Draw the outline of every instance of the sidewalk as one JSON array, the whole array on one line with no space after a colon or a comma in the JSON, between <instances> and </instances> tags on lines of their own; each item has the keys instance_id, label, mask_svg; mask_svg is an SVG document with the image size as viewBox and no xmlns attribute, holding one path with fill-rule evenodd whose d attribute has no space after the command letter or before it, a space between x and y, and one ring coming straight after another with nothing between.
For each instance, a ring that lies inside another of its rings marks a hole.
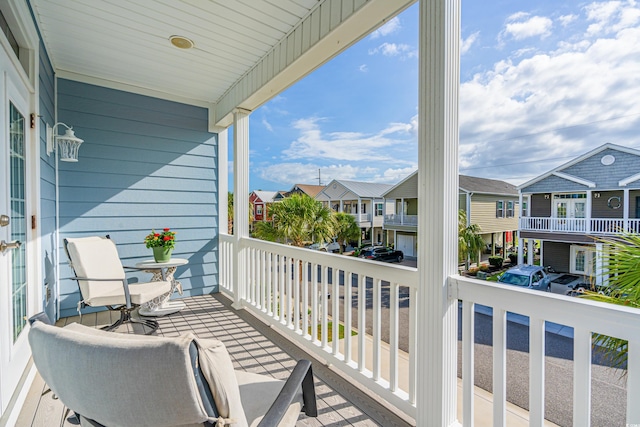
<instances>
[{"instance_id":1,"label":"sidewalk","mask_svg":"<svg viewBox=\"0 0 640 427\"><path fill-rule=\"evenodd\" d=\"M478 387L474 386L475 399L474 400L474 422L477 426L493 425L493 395L490 393ZM529 427L529 414L527 410L507 402L506 424L510 427ZM403 390L408 390L409 378L409 358L407 353L399 350L398 363L398 387ZM389 359L389 347L387 343L382 342L381 361L381 375L383 379L389 380L388 366L390 366ZM366 368L371 370L372 366L372 356L373 342L371 336L366 336ZM462 423L462 380L458 377L458 408L457 412L458 420ZM357 354L358 342L358 335L353 335L351 339L352 350L354 355ZM340 342L340 351L344 352L344 338ZM546 420L544 425L552 427L557 425Z\"/></svg>"}]
</instances>

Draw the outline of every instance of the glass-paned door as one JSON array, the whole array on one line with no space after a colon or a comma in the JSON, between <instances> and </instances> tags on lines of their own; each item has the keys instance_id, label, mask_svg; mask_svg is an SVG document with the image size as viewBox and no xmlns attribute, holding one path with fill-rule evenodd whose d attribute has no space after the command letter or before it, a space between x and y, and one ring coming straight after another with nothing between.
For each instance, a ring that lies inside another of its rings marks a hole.
<instances>
[{"instance_id":1,"label":"glass-paned door","mask_svg":"<svg viewBox=\"0 0 640 427\"><path fill-rule=\"evenodd\" d=\"M15 106L10 101L9 106L9 137L10 149L9 153L10 183L11 224L10 241L26 242L26 181L25 158L25 118ZM26 244L12 250L11 271L12 332L14 343L26 325L25 317L27 313L26 249Z\"/></svg>"}]
</instances>

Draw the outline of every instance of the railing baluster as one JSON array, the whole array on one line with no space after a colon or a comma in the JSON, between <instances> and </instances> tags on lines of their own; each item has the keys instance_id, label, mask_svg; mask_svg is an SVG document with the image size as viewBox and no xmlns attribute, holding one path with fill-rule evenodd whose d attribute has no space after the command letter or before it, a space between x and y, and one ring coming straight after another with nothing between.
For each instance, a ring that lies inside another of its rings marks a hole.
<instances>
[{"instance_id":1,"label":"railing baluster","mask_svg":"<svg viewBox=\"0 0 640 427\"><path fill-rule=\"evenodd\" d=\"M365 359L366 351L365 353L366 339L365 341L366 333L366 294L365 296L366 288L366 276L362 274L359 275L358 290L358 305L357 309L358 315L358 370L362 373L365 369Z\"/></svg>"},{"instance_id":2,"label":"railing baluster","mask_svg":"<svg viewBox=\"0 0 640 427\"><path fill-rule=\"evenodd\" d=\"M312 272L311 295L311 333L312 341L314 342L318 341L318 273L318 263L311 263Z\"/></svg>"},{"instance_id":3,"label":"railing baluster","mask_svg":"<svg viewBox=\"0 0 640 427\"><path fill-rule=\"evenodd\" d=\"M339 303L340 299L339 290L339 276L340 270L336 268L333 268L332 297L332 326L333 324L332 333L332 353L335 355L339 354L339 344L340 318ZM345 334L345 340L349 338Z\"/></svg>"},{"instance_id":4,"label":"railing baluster","mask_svg":"<svg viewBox=\"0 0 640 427\"><path fill-rule=\"evenodd\" d=\"M328 343L328 268L325 264L322 267L322 275L321 282L322 284L320 296L321 298L320 306L321 310L321 344L322 348L326 347Z\"/></svg>"},{"instance_id":5,"label":"railing baluster","mask_svg":"<svg viewBox=\"0 0 640 427\"><path fill-rule=\"evenodd\" d=\"M529 348L529 361L530 371L529 376L530 386L529 406L530 416L530 426L534 427L537 426L541 427L544 425L545 377L545 320L531 317L530 322L529 336L530 341Z\"/></svg>"},{"instance_id":6,"label":"railing baluster","mask_svg":"<svg viewBox=\"0 0 640 427\"><path fill-rule=\"evenodd\" d=\"M286 310L287 326L292 327L293 323L292 314L293 316L292 309L293 299L292 290L292 280L293 280L290 268L292 268L291 258L287 256L284 265L284 271L286 283Z\"/></svg>"},{"instance_id":7,"label":"railing baluster","mask_svg":"<svg viewBox=\"0 0 640 427\"><path fill-rule=\"evenodd\" d=\"M506 327L506 310L494 307L493 310L493 401L493 425L497 427L506 427Z\"/></svg>"},{"instance_id":8,"label":"railing baluster","mask_svg":"<svg viewBox=\"0 0 640 427\"><path fill-rule=\"evenodd\" d=\"M300 291L302 277L301 276L301 271L302 261L297 259L292 259L292 266L294 278L294 325L295 325L294 329L297 333L301 330L300 325L301 308Z\"/></svg>"},{"instance_id":9,"label":"railing baluster","mask_svg":"<svg viewBox=\"0 0 640 427\"><path fill-rule=\"evenodd\" d=\"M591 357L592 335L589 330L581 328L574 328L574 355L573 404L573 425L576 426L586 427L590 426L591 398Z\"/></svg>"},{"instance_id":10,"label":"railing baluster","mask_svg":"<svg viewBox=\"0 0 640 427\"><path fill-rule=\"evenodd\" d=\"M640 396L640 340L637 339L629 340L628 344L627 375L627 417L626 421L627 425L640 425L640 405L638 405L638 396Z\"/></svg>"},{"instance_id":11,"label":"railing baluster","mask_svg":"<svg viewBox=\"0 0 640 427\"><path fill-rule=\"evenodd\" d=\"M272 253L268 251L265 255L266 264L265 265L265 304L264 308L269 315L272 316L272 285L271 287L272 277L271 271L272 265Z\"/></svg>"},{"instance_id":12,"label":"railing baluster","mask_svg":"<svg viewBox=\"0 0 640 427\"><path fill-rule=\"evenodd\" d=\"M287 319L287 304L286 302L288 298L285 292L286 269L285 258L283 255L279 255L279 267L278 271L280 288L279 291L278 303L279 321L285 323Z\"/></svg>"},{"instance_id":13,"label":"railing baluster","mask_svg":"<svg viewBox=\"0 0 640 427\"><path fill-rule=\"evenodd\" d=\"M398 364L399 340L398 328L399 322L399 287L397 283L390 283L390 287L389 336L390 336L389 343L389 368L390 390L395 392L398 388L398 371L399 373Z\"/></svg>"},{"instance_id":14,"label":"railing baluster","mask_svg":"<svg viewBox=\"0 0 640 427\"><path fill-rule=\"evenodd\" d=\"M305 260L302 264L302 275L303 279L302 286L303 299L301 307L302 311L301 315L302 319L302 330L303 336L309 336L309 318L308 314L309 306L309 276L308 271L310 263Z\"/></svg>"},{"instance_id":15,"label":"railing baluster","mask_svg":"<svg viewBox=\"0 0 640 427\"><path fill-rule=\"evenodd\" d=\"M463 427L474 427L474 343L475 305L472 301L463 301L462 326L462 371L463 393Z\"/></svg>"},{"instance_id":16,"label":"railing baluster","mask_svg":"<svg viewBox=\"0 0 640 427\"><path fill-rule=\"evenodd\" d=\"M345 328L344 351L345 362L350 363L352 359L352 304L352 290L353 272L344 272L344 324Z\"/></svg>"},{"instance_id":17,"label":"railing baluster","mask_svg":"<svg viewBox=\"0 0 640 427\"><path fill-rule=\"evenodd\" d=\"M372 348L373 364L372 368L373 378L376 381L380 379L381 359L380 361L381 345L381 280L377 278L373 278L372 299L372 324L373 344Z\"/></svg>"},{"instance_id":18,"label":"railing baluster","mask_svg":"<svg viewBox=\"0 0 640 427\"><path fill-rule=\"evenodd\" d=\"M410 287L409 314L409 388L408 392L409 396L409 401L412 405L416 405L417 384L416 380L417 370L417 363L418 357L416 349L417 349L417 309L416 305L417 299L417 294L418 290L414 287Z\"/></svg>"},{"instance_id":19,"label":"railing baluster","mask_svg":"<svg viewBox=\"0 0 640 427\"><path fill-rule=\"evenodd\" d=\"M272 279L271 284L272 289L271 290L272 297L271 302L271 310L272 316L277 318L278 314L278 253L271 253L272 260L271 265L271 275Z\"/></svg>"}]
</instances>

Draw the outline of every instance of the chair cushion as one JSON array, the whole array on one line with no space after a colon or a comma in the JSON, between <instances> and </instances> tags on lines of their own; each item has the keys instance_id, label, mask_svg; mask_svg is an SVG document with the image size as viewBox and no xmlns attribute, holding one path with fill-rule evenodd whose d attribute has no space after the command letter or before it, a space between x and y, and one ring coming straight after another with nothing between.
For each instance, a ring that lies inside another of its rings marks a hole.
<instances>
[{"instance_id":1,"label":"chair cushion","mask_svg":"<svg viewBox=\"0 0 640 427\"><path fill-rule=\"evenodd\" d=\"M221 341L213 339L206 339L196 338L195 341L198 348L198 360L204 377L208 383L218 412L223 418L229 418L235 420L234 427L248 427L247 419L245 415L245 411L238 384L231 359L224 345Z\"/></svg>"},{"instance_id":2,"label":"chair cushion","mask_svg":"<svg viewBox=\"0 0 640 427\"><path fill-rule=\"evenodd\" d=\"M198 393L189 355L189 346L195 337L191 334L173 338L137 336L130 338L123 334L101 331L79 325L61 328L35 321L28 336L32 351L34 362L43 379L66 406L75 411L108 426L171 426L202 423L208 419Z\"/></svg>"},{"instance_id":3,"label":"chair cushion","mask_svg":"<svg viewBox=\"0 0 640 427\"><path fill-rule=\"evenodd\" d=\"M251 427L256 427L277 397L286 382L268 376L242 371L235 371L236 376L240 391L241 398L248 424ZM296 398L288 409L284 417L279 424L279 427L295 426L300 414L303 404L302 390L299 388Z\"/></svg>"}]
</instances>

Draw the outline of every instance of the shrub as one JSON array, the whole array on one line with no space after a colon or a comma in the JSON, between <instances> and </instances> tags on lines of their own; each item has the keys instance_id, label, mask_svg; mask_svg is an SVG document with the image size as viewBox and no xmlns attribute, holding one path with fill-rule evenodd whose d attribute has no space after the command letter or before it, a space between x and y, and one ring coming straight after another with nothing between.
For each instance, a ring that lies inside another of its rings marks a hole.
<instances>
[{"instance_id":1,"label":"shrub","mask_svg":"<svg viewBox=\"0 0 640 427\"><path fill-rule=\"evenodd\" d=\"M489 272L490 270L489 266L485 264L481 264L479 268L480 271L485 272Z\"/></svg>"},{"instance_id":2,"label":"shrub","mask_svg":"<svg viewBox=\"0 0 640 427\"><path fill-rule=\"evenodd\" d=\"M477 275L479 268L477 267L471 267L467 272L467 274L473 276Z\"/></svg>"},{"instance_id":3,"label":"shrub","mask_svg":"<svg viewBox=\"0 0 640 427\"><path fill-rule=\"evenodd\" d=\"M511 264L516 264L517 262L517 255L515 254L509 254L508 257Z\"/></svg>"},{"instance_id":4,"label":"shrub","mask_svg":"<svg viewBox=\"0 0 640 427\"><path fill-rule=\"evenodd\" d=\"M499 268L501 268L504 260L502 257L498 256L490 256L488 260L490 265Z\"/></svg>"}]
</instances>

